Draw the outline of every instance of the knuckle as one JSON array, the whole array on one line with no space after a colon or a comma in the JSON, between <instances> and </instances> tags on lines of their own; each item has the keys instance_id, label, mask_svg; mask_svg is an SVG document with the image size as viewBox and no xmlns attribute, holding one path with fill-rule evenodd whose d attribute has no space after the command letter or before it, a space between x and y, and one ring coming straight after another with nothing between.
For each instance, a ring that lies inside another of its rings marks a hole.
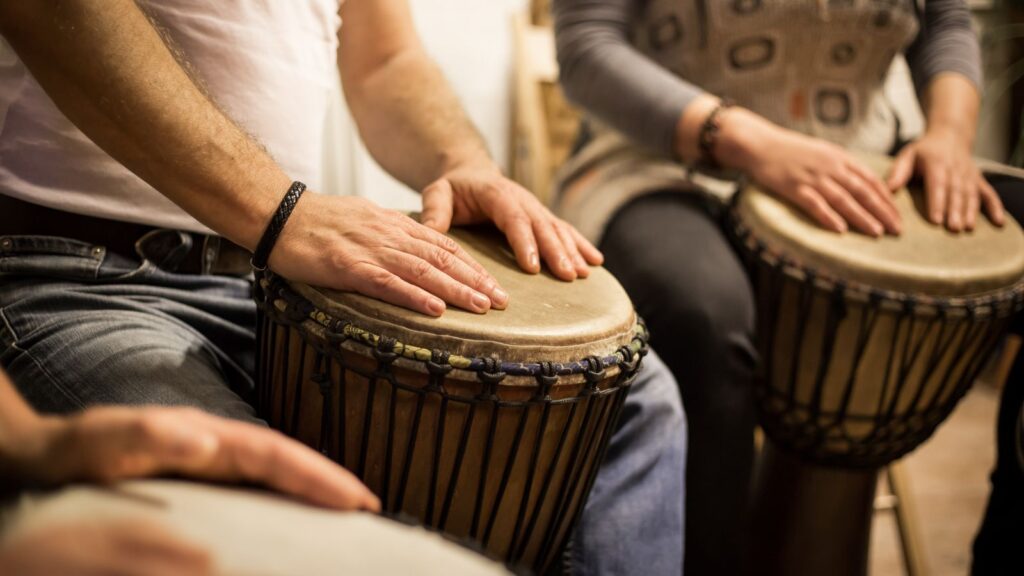
<instances>
[{"instance_id":1,"label":"knuckle","mask_svg":"<svg viewBox=\"0 0 1024 576\"><path fill-rule=\"evenodd\" d=\"M435 265L442 270L450 270L455 267L457 258L453 252L442 249L434 251L433 257Z\"/></svg>"},{"instance_id":2,"label":"knuckle","mask_svg":"<svg viewBox=\"0 0 1024 576\"><path fill-rule=\"evenodd\" d=\"M450 253L454 253L459 251L460 247L456 241L448 236L442 234L438 234L438 245L444 250Z\"/></svg>"},{"instance_id":3,"label":"knuckle","mask_svg":"<svg viewBox=\"0 0 1024 576\"><path fill-rule=\"evenodd\" d=\"M478 291L485 291L489 290L492 286L490 281L485 275L481 274L474 274L471 280L471 286Z\"/></svg>"},{"instance_id":4,"label":"knuckle","mask_svg":"<svg viewBox=\"0 0 1024 576\"><path fill-rule=\"evenodd\" d=\"M393 275L383 270L381 270L367 274L366 281L370 288L380 291L386 291L394 286L395 278Z\"/></svg>"},{"instance_id":5,"label":"knuckle","mask_svg":"<svg viewBox=\"0 0 1024 576\"><path fill-rule=\"evenodd\" d=\"M418 260L413 264L411 272L416 279L422 280L429 276L433 269L433 266L428 262L424 260Z\"/></svg>"},{"instance_id":6,"label":"knuckle","mask_svg":"<svg viewBox=\"0 0 1024 576\"><path fill-rule=\"evenodd\" d=\"M151 412L149 414L141 413L128 424L128 432L133 440L144 444L149 443L159 438L162 428L162 414Z\"/></svg>"}]
</instances>

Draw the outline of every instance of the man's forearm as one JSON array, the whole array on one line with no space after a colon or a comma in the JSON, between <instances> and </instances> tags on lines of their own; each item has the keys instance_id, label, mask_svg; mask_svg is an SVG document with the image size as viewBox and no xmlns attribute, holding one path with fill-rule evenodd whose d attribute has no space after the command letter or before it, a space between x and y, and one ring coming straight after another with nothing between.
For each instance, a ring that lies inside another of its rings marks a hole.
<instances>
[{"instance_id":1,"label":"man's forearm","mask_svg":"<svg viewBox=\"0 0 1024 576\"><path fill-rule=\"evenodd\" d=\"M357 121L362 138L373 156L386 170L407 185L418 191L452 167L470 161L490 161L490 156L482 139L465 113L460 103L441 72L424 51L412 47L393 56L360 81L347 84L345 90L349 105Z\"/></svg>"},{"instance_id":2,"label":"man's forearm","mask_svg":"<svg viewBox=\"0 0 1024 576\"><path fill-rule=\"evenodd\" d=\"M87 136L122 164L206 225L250 249L254 247L268 219L290 181L266 152L218 109L187 74L147 18L132 0L70 0L58 3L0 0L0 31L56 105Z\"/></svg>"}]
</instances>

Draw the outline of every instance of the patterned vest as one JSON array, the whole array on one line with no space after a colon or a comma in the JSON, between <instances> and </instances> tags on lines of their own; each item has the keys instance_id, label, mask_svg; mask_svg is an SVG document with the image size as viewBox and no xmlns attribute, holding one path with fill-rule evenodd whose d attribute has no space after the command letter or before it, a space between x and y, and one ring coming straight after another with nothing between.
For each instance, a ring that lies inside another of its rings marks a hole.
<instances>
[{"instance_id":1,"label":"patterned vest","mask_svg":"<svg viewBox=\"0 0 1024 576\"><path fill-rule=\"evenodd\" d=\"M893 58L913 40L919 27L912 0L647 0L632 28L632 42L647 56L688 81L716 95L727 97L780 125L854 148L886 153L896 139L896 117L881 91Z\"/></svg>"}]
</instances>

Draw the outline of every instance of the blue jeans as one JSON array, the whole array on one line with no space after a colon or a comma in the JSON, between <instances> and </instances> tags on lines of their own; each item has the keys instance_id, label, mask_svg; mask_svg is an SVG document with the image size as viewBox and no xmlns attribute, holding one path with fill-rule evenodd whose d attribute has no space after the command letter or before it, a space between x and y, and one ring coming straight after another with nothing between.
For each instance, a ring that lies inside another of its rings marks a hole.
<instances>
[{"instance_id":1,"label":"blue jeans","mask_svg":"<svg viewBox=\"0 0 1024 576\"><path fill-rule=\"evenodd\" d=\"M253 388L255 307L249 281L238 278L167 273L148 261L137 262L74 240L34 236L6 237L0 245L0 364L7 370L24 396L42 412L68 412L98 404L155 404L195 406L222 416L260 423L250 403ZM682 569L684 473L687 427L675 381L656 355L650 354L631 392L573 539L570 568L574 574L680 574Z\"/></svg>"}]
</instances>

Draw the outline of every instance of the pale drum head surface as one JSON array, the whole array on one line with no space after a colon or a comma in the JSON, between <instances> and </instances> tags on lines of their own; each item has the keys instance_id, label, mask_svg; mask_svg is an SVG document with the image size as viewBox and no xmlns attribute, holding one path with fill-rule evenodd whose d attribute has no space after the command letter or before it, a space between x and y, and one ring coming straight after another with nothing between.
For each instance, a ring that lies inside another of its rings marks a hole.
<instances>
[{"instance_id":1,"label":"pale drum head surface","mask_svg":"<svg viewBox=\"0 0 1024 576\"><path fill-rule=\"evenodd\" d=\"M787 203L752 186L741 195L737 208L739 216L752 233L772 250L783 254L803 266L842 280L853 281L886 290L935 296L965 296L998 290L1012 285L1024 276L1024 236L1018 223L1008 216L1006 225L1001 228L994 226L984 215L979 215L974 232L955 234L929 222L926 217L923 192L910 193L907 189L900 189L894 196L902 218L903 232L899 237L885 236L875 239L859 233L837 234L826 230ZM860 155L883 178L888 172L892 160L887 157Z\"/></svg>"},{"instance_id":2,"label":"pale drum head surface","mask_svg":"<svg viewBox=\"0 0 1024 576\"><path fill-rule=\"evenodd\" d=\"M318 308L335 317L346 318L372 332L389 335L407 344L473 357L496 357L505 362L576 361L590 355L607 356L631 341L636 318L631 301L616 280L603 268L593 267L589 278L568 283L556 279L547 272L533 275L522 272L505 240L496 230L480 227L452 230L449 235L490 272L512 297L507 310L493 310L481 315L451 307L438 319L359 295L292 283L294 289Z\"/></svg>"},{"instance_id":3,"label":"pale drum head surface","mask_svg":"<svg viewBox=\"0 0 1024 576\"><path fill-rule=\"evenodd\" d=\"M72 486L54 494L22 498L4 535L12 539L44 527L73 522L99 523L117 520L142 520L156 523L185 540L208 549L214 561L217 575L269 576L359 574L489 575L509 574L500 565L424 529L394 522L368 513L328 511L307 506L269 493L181 482L148 480L125 482L110 487Z\"/></svg>"}]
</instances>

